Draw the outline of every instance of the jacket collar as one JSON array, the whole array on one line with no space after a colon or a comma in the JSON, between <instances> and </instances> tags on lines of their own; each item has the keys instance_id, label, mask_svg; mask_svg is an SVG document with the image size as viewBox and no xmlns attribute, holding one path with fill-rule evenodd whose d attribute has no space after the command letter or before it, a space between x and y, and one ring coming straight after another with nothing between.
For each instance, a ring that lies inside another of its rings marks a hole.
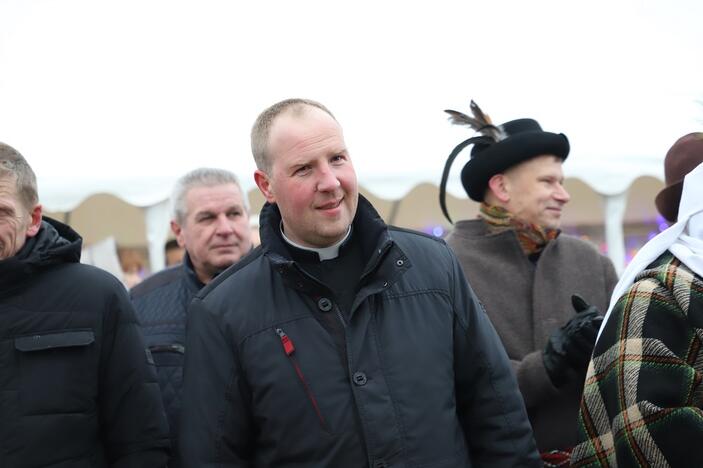
<instances>
[{"instance_id":1,"label":"jacket collar","mask_svg":"<svg viewBox=\"0 0 703 468\"><path fill-rule=\"evenodd\" d=\"M195 272L194 267L187 251L186 251L183 258L183 268L185 280L190 290L196 292L204 287L204 283L202 283Z\"/></svg>"},{"instance_id":2,"label":"jacket collar","mask_svg":"<svg viewBox=\"0 0 703 468\"><path fill-rule=\"evenodd\" d=\"M24 245L16 255L7 259L0 261L0 289L3 289L16 286L27 280L32 275L47 267L63 263L78 263L80 260L82 241L81 237L70 227L48 217L43 217L42 224L36 236L27 239Z\"/></svg>"},{"instance_id":3,"label":"jacket collar","mask_svg":"<svg viewBox=\"0 0 703 468\"><path fill-rule=\"evenodd\" d=\"M299 263L309 261L320 261L316 253L297 249L291 246L282 239L279 226L281 216L277 205L266 203L260 212L260 235L263 254L269 258L274 268L290 286L302 292L312 293L319 291L319 283L315 281L300 268ZM387 272L379 273L384 259L393 248L399 251L392 257L406 258L391 238L388 227L370 203L363 196L359 194L359 203L352 225L352 234L347 242L340 247L342 252L349 242L360 242L365 265L362 281L374 275L373 283L378 282L386 286L391 283Z\"/></svg>"},{"instance_id":4,"label":"jacket collar","mask_svg":"<svg viewBox=\"0 0 703 468\"><path fill-rule=\"evenodd\" d=\"M318 259L317 253L297 249L284 241L280 233L281 216L277 205L266 203L260 212L260 230L261 244L265 255L269 256L275 263L282 263L307 260ZM372 261L374 257L386 248L386 244L391 244L392 242L387 226L373 207L363 196L359 194L359 201L356 214L352 223L352 236L358 236L362 244L362 250L367 263ZM343 251L349 240L339 248Z\"/></svg>"}]
</instances>

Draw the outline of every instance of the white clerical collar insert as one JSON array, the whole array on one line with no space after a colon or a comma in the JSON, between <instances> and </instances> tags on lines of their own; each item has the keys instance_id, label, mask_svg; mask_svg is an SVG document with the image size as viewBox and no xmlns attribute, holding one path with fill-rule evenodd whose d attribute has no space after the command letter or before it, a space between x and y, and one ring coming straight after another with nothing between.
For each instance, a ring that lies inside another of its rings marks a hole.
<instances>
[{"instance_id":1,"label":"white clerical collar insert","mask_svg":"<svg viewBox=\"0 0 703 468\"><path fill-rule=\"evenodd\" d=\"M349 226L347 232L343 238L334 244L330 246L322 248L314 248L300 245L289 239L284 233L282 220L280 226L280 231L283 238L290 245L298 249L317 253L321 261L334 259L338 257L340 247L349 237L351 233L351 226Z\"/></svg>"}]
</instances>

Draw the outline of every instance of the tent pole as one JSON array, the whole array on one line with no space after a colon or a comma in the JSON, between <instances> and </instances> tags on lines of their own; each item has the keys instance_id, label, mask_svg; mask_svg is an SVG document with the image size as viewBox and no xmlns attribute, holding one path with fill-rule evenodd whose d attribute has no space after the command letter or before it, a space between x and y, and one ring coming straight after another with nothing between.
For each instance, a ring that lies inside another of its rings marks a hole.
<instances>
[{"instance_id":1,"label":"tent pole","mask_svg":"<svg viewBox=\"0 0 703 468\"><path fill-rule=\"evenodd\" d=\"M145 213L146 235L149 253L150 268L151 274L161 270L165 267L165 253L164 248L168 235L170 215L169 209L170 203L168 199L145 208Z\"/></svg>"},{"instance_id":2,"label":"tent pole","mask_svg":"<svg viewBox=\"0 0 703 468\"><path fill-rule=\"evenodd\" d=\"M605 215L605 236L608 252L608 256L612 261L619 276L624 269L626 259L625 252L624 229L624 217L627 204L627 190L621 193L612 195L602 195L604 201Z\"/></svg>"}]
</instances>

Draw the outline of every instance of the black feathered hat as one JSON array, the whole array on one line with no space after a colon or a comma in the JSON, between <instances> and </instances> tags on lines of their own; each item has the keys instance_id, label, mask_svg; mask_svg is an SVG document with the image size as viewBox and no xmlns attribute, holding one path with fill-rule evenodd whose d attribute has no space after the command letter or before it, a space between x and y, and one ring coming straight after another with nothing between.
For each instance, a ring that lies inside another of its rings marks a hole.
<instances>
[{"instance_id":1,"label":"black feathered hat","mask_svg":"<svg viewBox=\"0 0 703 468\"><path fill-rule=\"evenodd\" d=\"M452 222L446 208L446 185L451 165L460 152L468 145L472 145L471 158L465 165L461 173L462 185L471 199L479 202L483 201L486 188L491 177L502 172L515 165L541 155L553 155L565 160L569 153L570 148L567 136L543 131L536 120L525 118L510 121L498 126L493 125L489 117L472 100L470 105L473 117L451 110L446 110L450 115L450 120L456 124L466 125L474 129L480 135L468 139L456 146L446 161L440 186L440 206L447 219Z\"/></svg>"}]
</instances>

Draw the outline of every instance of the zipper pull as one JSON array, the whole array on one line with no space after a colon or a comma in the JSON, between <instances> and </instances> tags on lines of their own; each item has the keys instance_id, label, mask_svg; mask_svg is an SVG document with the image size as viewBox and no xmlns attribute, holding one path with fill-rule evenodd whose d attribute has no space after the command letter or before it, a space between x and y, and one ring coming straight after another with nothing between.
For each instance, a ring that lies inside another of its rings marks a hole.
<instances>
[{"instance_id":1,"label":"zipper pull","mask_svg":"<svg viewBox=\"0 0 703 468\"><path fill-rule=\"evenodd\" d=\"M292 355L295 350L293 343L287 335L280 327L275 330L279 336L285 352L287 356Z\"/></svg>"}]
</instances>

